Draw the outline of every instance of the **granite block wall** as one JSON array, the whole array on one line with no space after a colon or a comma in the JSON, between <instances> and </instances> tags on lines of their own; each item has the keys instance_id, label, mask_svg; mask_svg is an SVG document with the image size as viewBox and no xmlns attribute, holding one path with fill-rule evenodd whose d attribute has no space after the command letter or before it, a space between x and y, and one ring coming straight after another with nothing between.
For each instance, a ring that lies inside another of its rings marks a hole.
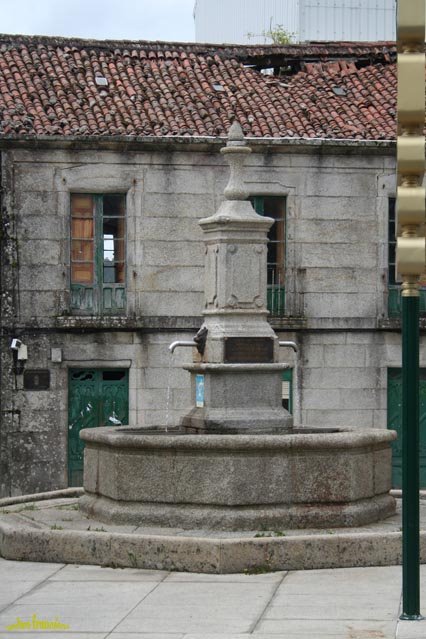
<instances>
[{"instance_id":1,"label":"granite block wall","mask_svg":"<svg viewBox=\"0 0 426 639\"><path fill-rule=\"evenodd\" d=\"M198 220L213 214L222 199L229 172L216 144L206 143L197 147L169 142L167 147L96 149L12 148L2 151L3 225L9 220L7 233L3 233L2 314L2 417L0 434L1 496L65 487L67 480L68 410L68 369L73 368L129 368L129 424L143 426L178 423L190 406L189 374L180 367L191 360L191 349L176 350L171 366L168 345L176 339L190 339L202 322L204 249ZM386 367L400 365L399 324L387 323L384 331L381 323L387 320L387 204L395 189L392 149L377 145L348 148L307 144L303 146L255 145L246 167L246 195L285 196L287 204L286 287L286 317L271 319L281 339L294 339L300 346L299 358L284 348L282 354L294 367L294 411L296 424L386 428ZM69 197L71 192L126 193L127 245L126 314L114 317L93 317L70 312L69 267L70 238ZM16 374L9 342L16 335L28 345L28 368L50 370L50 388L45 391L24 391L22 374ZM52 361L52 348L61 349L61 362Z\"/></svg>"}]
</instances>

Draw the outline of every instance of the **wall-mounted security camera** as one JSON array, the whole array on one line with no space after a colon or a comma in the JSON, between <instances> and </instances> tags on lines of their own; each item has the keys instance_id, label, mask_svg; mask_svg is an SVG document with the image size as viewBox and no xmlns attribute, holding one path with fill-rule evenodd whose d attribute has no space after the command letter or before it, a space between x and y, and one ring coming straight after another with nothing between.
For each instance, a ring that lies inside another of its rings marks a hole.
<instances>
[{"instance_id":1,"label":"wall-mounted security camera","mask_svg":"<svg viewBox=\"0 0 426 639\"><path fill-rule=\"evenodd\" d=\"M13 369L15 375L20 375L24 372L25 363L28 359L28 347L21 340L17 338L13 338L11 342L10 347L13 352Z\"/></svg>"}]
</instances>

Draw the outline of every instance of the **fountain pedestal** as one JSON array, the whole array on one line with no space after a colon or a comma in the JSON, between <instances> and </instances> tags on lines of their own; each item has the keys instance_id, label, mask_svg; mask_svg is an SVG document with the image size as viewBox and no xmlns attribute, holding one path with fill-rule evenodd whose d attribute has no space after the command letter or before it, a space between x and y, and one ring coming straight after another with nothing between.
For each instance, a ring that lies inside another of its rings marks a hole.
<instances>
[{"instance_id":1,"label":"fountain pedestal","mask_svg":"<svg viewBox=\"0 0 426 639\"><path fill-rule=\"evenodd\" d=\"M227 146L221 150L229 163L231 171L229 183L225 189L225 199L214 216L199 221L204 233L205 253L205 273L204 330L207 336L201 357L196 357L193 365L184 367L191 373L193 408L183 419L182 424L188 432L216 432L243 433L274 432L291 427L293 418L282 406L281 372L289 366L279 362L279 346L277 337L267 320L266 298L267 284L267 232L275 220L257 215L247 197L243 182L243 164L251 150L246 146L240 126L235 123L231 128Z\"/></svg>"},{"instance_id":2,"label":"fountain pedestal","mask_svg":"<svg viewBox=\"0 0 426 639\"><path fill-rule=\"evenodd\" d=\"M191 373L192 395L197 398L197 384L202 377L204 388L204 398L197 403L204 405L196 406L182 419L182 426L189 432L213 432L250 434L261 433L277 434L292 427L292 417L282 407L282 395L281 372L287 368L288 364L208 364L187 365L183 367Z\"/></svg>"}]
</instances>

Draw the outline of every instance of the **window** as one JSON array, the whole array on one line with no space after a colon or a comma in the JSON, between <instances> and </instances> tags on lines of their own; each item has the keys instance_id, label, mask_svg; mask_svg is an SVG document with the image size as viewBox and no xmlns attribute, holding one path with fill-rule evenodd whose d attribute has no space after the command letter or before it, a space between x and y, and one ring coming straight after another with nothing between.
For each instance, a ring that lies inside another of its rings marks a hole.
<instances>
[{"instance_id":1,"label":"window","mask_svg":"<svg viewBox=\"0 0 426 639\"><path fill-rule=\"evenodd\" d=\"M285 247L286 231L285 198L281 197L257 196L250 198L254 208L258 214L273 218L275 221L268 233L267 260L267 306L272 316L280 316L284 314L285 306Z\"/></svg>"},{"instance_id":2,"label":"window","mask_svg":"<svg viewBox=\"0 0 426 639\"><path fill-rule=\"evenodd\" d=\"M93 314L125 312L125 196L116 194L109 195L71 194L71 308L80 312Z\"/></svg>"},{"instance_id":3,"label":"window","mask_svg":"<svg viewBox=\"0 0 426 639\"><path fill-rule=\"evenodd\" d=\"M400 316L401 310L401 301L400 282L396 281L396 238L397 234L396 221L396 202L395 198L389 198L388 205L388 313L390 317L396 317ZM426 279L424 275L420 280L420 312L426 314Z\"/></svg>"}]
</instances>

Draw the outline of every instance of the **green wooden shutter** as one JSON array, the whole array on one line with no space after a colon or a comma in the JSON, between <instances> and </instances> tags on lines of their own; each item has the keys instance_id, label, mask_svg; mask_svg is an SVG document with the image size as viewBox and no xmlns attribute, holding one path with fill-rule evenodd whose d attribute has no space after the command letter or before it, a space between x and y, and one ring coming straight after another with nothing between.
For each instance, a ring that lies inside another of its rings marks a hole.
<instances>
[{"instance_id":1,"label":"green wooden shutter","mask_svg":"<svg viewBox=\"0 0 426 639\"><path fill-rule=\"evenodd\" d=\"M85 314L119 314L125 312L126 298L125 276L126 246L126 216L124 195L120 194L104 195L89 195L81 194L81 197L92 197L94 213L93 220L94 227L93 244L93 281L88 284L74 281L71 275L71 310ZM119 239L105 240L104 228L107 220L112 221L116 219L121 219L121 234ZM116 250L110 252L114 254L112 262L105 261L105 244L108 240L112 245L120 245L121 258L120 260L122 277L117 280L116 273L118 267ZM121 214L116 215L108 210L108 216L105 215L105 199L110 200L116 198L121 205ZM73 194L71 198L80 196L78 194ZM72 246L76 243L72 239Z\"/></svg>"},{"instance_id":2,"label":"green wooden shutter","mask_svg":"<svg viewBox=\"0 0 426 639\"><path fill-rule=\"evenodd\" d=\"M264 197L262 196L254 196L250 198L250 200L254 208L256 212L256 213L263 216L264 214Z\"/></svg>"}]
</instances>

